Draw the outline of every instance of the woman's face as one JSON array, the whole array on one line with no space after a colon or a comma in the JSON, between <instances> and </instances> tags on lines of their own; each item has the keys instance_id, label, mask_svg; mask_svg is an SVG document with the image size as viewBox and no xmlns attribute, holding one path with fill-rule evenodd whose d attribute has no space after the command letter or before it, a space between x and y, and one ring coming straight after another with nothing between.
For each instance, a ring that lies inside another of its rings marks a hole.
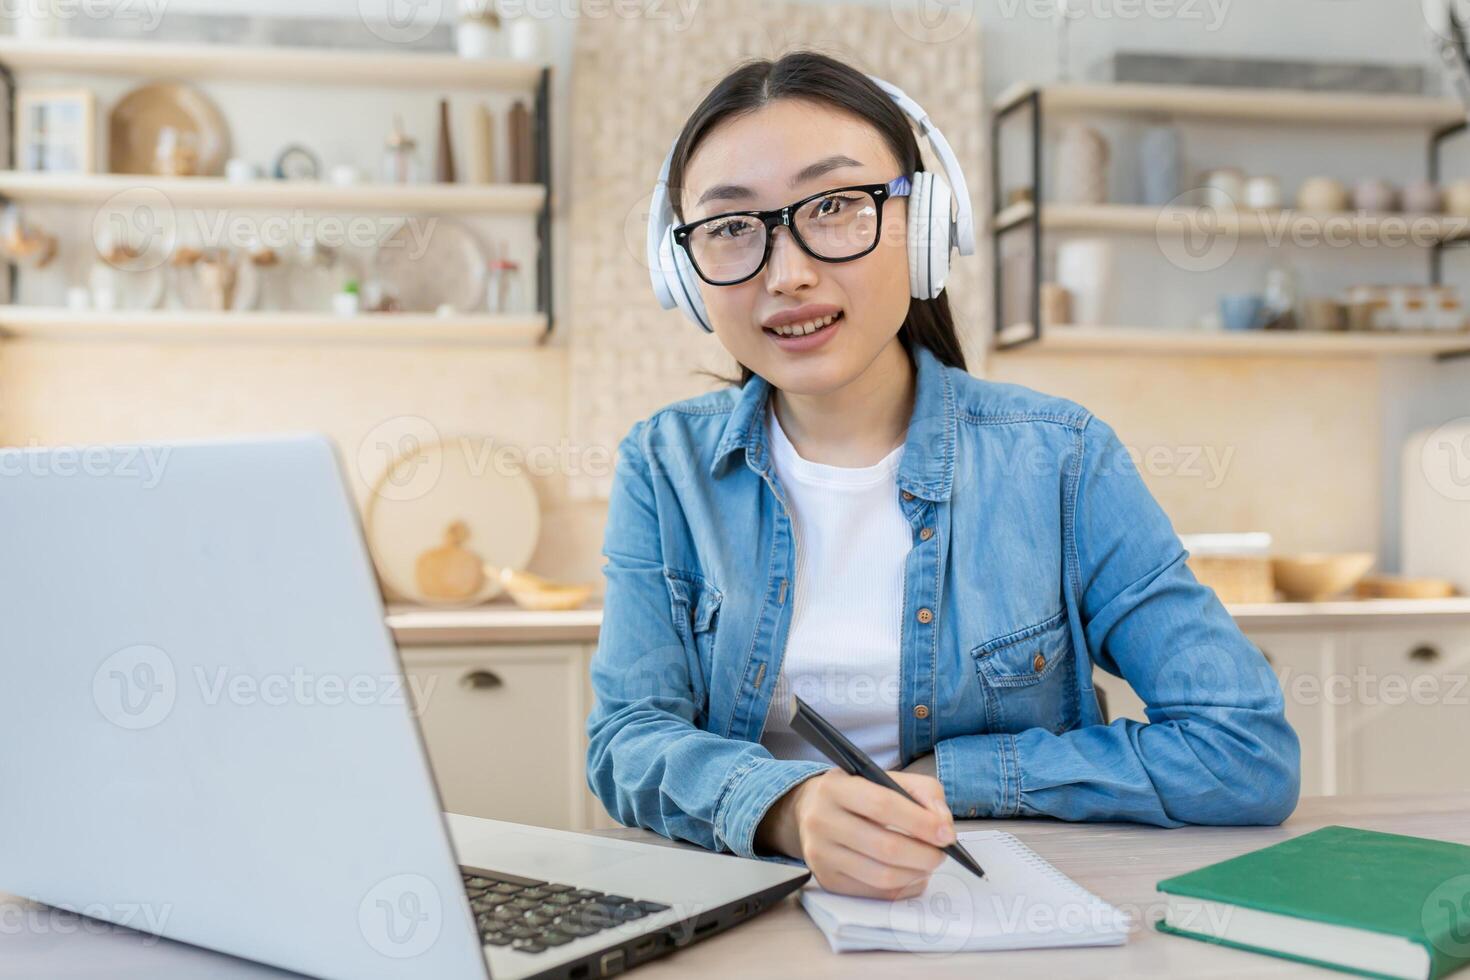
<instances>
[{"instance_id":1,"label":"woman's face","mask_svg":"<svg viewBox=\"0 0 1470 980\"><path fill-rule=\"evenodd\" d=\"M753 278L734 285L716 287L700 281L701 295L716 335L732 356L784 392L820 395L840 388L860 376L896 336L910 305L906 240L907 199L900 196L883 205L881 238L872 252L849 262L829 263L810 256L793 241L788 227L775 228L768 264ZM876 129L862 119L822 103L782 98L752 112L725 119L703 138L685 169L682 201L684 222L732 211L776 209L823 190L853 185L884 183L900 175L899 165ZM805 337L784 336L772 328L770 320L796 312L807 322L839 313L831 324Z\"/></svg>"}]
</instances>

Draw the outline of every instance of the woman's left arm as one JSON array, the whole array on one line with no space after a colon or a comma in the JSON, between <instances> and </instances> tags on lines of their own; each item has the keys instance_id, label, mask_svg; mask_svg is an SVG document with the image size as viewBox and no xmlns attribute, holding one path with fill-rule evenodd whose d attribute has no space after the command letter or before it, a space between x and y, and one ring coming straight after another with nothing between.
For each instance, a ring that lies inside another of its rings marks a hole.
<instances>
[{"instance_id":1,"label":"woman's left arm","mask_svg":"<svg viewBox=\"0 0 1470 980\"><path fill-rule=\"evenodd\" d=\"M1128 820L1166 826L1189 824L1277 824L1294 811L1299 791L1300 743L1285 718L1281 686L1260 652L1247 640L1212 590L1199 583L1185 564L1186 551L1110 426L1092 417L1079 436L1080 464L1067 484L1072 517L1065 564L1093 661L1128 681L1147 706L1148 725L1127 718L1056 734L1042 727L1011 734L962 736L941 741L935 751L938 774L955 817L1043 814L1069 820Z\"/></svg>"}]
</instances>

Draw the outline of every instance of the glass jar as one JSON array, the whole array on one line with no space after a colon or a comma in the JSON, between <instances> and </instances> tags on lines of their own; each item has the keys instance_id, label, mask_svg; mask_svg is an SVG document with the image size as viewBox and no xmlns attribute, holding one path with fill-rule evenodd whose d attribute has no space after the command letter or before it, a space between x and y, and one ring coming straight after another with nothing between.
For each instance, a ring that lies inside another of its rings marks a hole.
<instances>
[{"instance_id":1,"label":"glass jar","mask_svg":"<svg viewBox=\"0 0 1470 980\"><path fill-rule=\"evenodd\" d=\"M381 177L384 182L394 184L418 184L422 178L422 167L418 155L416 141L403 132L400 118L395 117L394 129L387 139L383 152Z\"/></svg>"}]
</instances>

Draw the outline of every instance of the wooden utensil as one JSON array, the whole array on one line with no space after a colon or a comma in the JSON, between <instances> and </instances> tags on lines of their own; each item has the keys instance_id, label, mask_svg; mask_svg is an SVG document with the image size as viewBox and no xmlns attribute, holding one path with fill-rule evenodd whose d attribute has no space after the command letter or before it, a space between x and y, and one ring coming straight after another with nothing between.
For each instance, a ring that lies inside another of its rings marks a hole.
<instances>
[{"instance_id":1,"label":"wooden utensil","mask_svg":"<svg viewBox=\"0 0 1470 980\"><path fill-rule=\"evenodd\" d=\"M433 598L458 601L471 597L482 589L485 578L484 565L479 555L463 546L470 536L468 525L457 519L446 528L442 545L421 553L415 565L415 580L421 592Z\"/></svg>"},{"instance_id":2,"label":"wooden utensil","mask_svg":"<svg viewBox=\"0 0 1470 980\"><path fill-rule=\"evenodd\" d=\"M533 139L533 129L529 110L524 100L516 100L507 116L509 133L511 157L511 181L517 183L529 183L535 181L535 151Z\"/></svg>"},{"instance_id":3,"label":"wooden utensil","mask_svg":"<svg viewBox=\"0 0 1470 980\"><path fill-rule=\"evenodd\" d=\"M456 175L451 135L449 103L447 99L441 99L439 103L439 112L435 180L442 183L455 183Z\"/></svg>"}]
</instances>

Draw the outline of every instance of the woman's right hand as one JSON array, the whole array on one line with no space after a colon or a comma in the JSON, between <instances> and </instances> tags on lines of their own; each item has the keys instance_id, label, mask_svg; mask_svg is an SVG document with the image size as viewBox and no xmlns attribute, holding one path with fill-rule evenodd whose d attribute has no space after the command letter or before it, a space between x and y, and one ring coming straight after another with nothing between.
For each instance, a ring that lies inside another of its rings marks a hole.
<instances>
[{"instance_id":1,"label":"woman's right hand","mask_svg":"<svg viewBox=\"0 0 1470 980\"><path fill-rule=\"evenodd\" d=\"M823 889L838 893L895 900L915 896L925 889L930 875L946 856L940 848L955 841L953 818L945 802L942 785L933 777L901 772L889 773L919 804L866 779L833 769L798 784L770 808L758 828L757 841L761 846L804 860Z\"/></svg>"}]
</instances>

